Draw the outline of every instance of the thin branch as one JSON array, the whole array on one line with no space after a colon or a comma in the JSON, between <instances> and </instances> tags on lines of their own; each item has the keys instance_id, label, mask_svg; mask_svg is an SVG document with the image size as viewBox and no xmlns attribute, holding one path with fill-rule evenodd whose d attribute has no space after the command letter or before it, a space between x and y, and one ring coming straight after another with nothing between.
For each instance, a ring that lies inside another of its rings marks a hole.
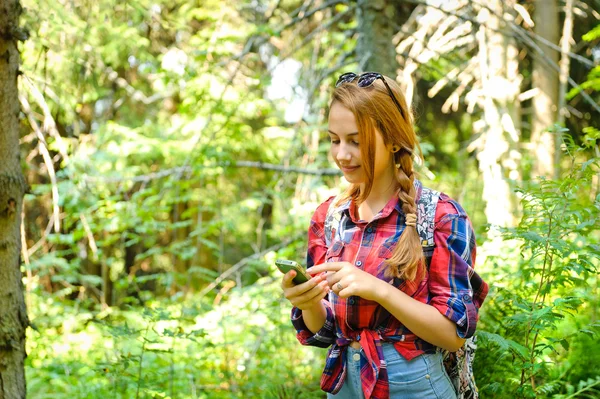
<instances>
[{"instance_id":1,"label":"thin branch","mask_svg":"<svg viewBox=\"0 0 600 399\"><path fill-rule=\"evenodd\" d=\"M30 261L27 249L27 244L25 226L25 208L26 207L22 206L21 217L21 255L26 265L29 266L30 265ZM27 267L28 282L31 282L30 269ZM28 291L29 293L29 288Z\"/></svg>"},{"instance_id":2,"label":"thin branch","mask_svg":"<svg viewBox=\"0 0 600 399\"><path fill-rule=\"evenodd\" d=\"M320 25L303 38L302 42L300 43L291 50L286 53L281 58L287 58L303 47L307 44L312 41L314 35L318 33L327 29L356 8L355 6L351 6L346 10L336 15L330 19L325 23Z\"/></svg>"},{"instance_id":3,"label":"thin branch","mask_svg":"<svg viewBox=\"0 0 600 399\"><path fill-rule=\"evenodd\" d=\"M39 141L38 146L48 170L48 174L50 178L52 187L53 208L54 218L54 225L56 234L60 232L60 220L59 216L60 212L59 203L59 195L57 181L55 172L53 162L50 156L44 136L37 123L34 117L28 102L24 96L19 96L22 111L26 114L30 123L31 127L35 132ZM67 160L66 155L62 155L64 159Z\"/></svg>"},{"instance_id":4,"label":"thin branch","mask_svg":"<svg viewBox=\"0 0 600 399\"><path fill-rule=\"evenodd\" d=\"M289 173L296 173L301 174L322 176L325 175L341 176L341 172L337 169L328 168L318 169L318 170L302 168L290 166L288 167L280 165L269 164L260 162L244 161L238 161L230 166L235 167L249 167L268 170L274 170Z\"/></svg>"},{"instance_id":5,"label":"thin branch","mask_svg":"<svg viewBox=\"0 0 600 399\"><path fill-rule=\"evenodd\" d=\"M222 104L225 94L233 82L240 70L243 58L251 52L255 40L259 40L260 36L251 36L245 44L243 49L239 54L231 59L240 61L231 74L228 82L223 89L219 98L208 113L208 118L204 127L196 136L191 147L190 154L186 159L184 163L184 167L188 167L192 159L192 154L194 154L194 150L200 142L201 138L212 122L212 116L217 108ZM296 51L308 43L314 34L324 29L332 24L350 11L351 8L343 12L331 19L325 26L321 26L311 33L297 46L291 51L287 52L279 61L281 62L291 56ZM309 17L319 11L344 2L345 1L335 0L326 3L306 13L299 11L298 16L288 24L280 30L281 32L298 21ZM226 116L225 122L220 126L211 132L209 141L212 141L219 132L226 128L231 117L238 110L232 109L230 113ZM183 168L176 176L177 181L182 178ZM269 73L277 66L276 64L267 69Z\"/></svg>"},{"instance_id":6,"label":"thin branch","mask_svg":"<svg viewBox=\"0 0 600 399\"><path fill-rule=\"evenodd\" d=\"M250 261L259 259L266 255L268 252L276 251L289 245L295 241L303 237L305 233L303 232L283 242L272 246L268 248L261 252L252 255L243 259L238 262L215 279L215 281L203 289L199 294L200 298L204 297L206 294L216 287L223 281L233 274L239 271L249 263Z\"/></svg>"},{"instance_id":7,"label":"thin branch","mask_svg":"<svg viewBox=\"0 0 600 399\"><path fill-rule=\"evenodd\" d=\"M85 216L82 212L80 215L80 219L81 221L87 236L89 244L95 259L97 259L98 248L96 244L96 240L94 238L93 234Z\"/></svg>"},{"instance_id":8,"label":"thin branch","mask_svg":"<svg viewBox=\"0 0 600 399\"><path fill-rule=\"evenodd\" d=\"M190 164L196 148L200 142L203 135L210 125L212 121L212 117L217 113L215 111L221 107L225 97L225 94L232 85L234 80L241 68L242 63L240 61L232 72L227 83L224 87L219 97L208 113L208 117L204 126L195 136L188 155L184 162L184 168L187 168ZM210 143L215 139L216 135L228 125L231 118L238 110L232 106L230 112L226 115L225 122L220 127L213 130L209 140ZM242 58L250 52L252 38L250 38L243 50L240 59ZM181 172L176 175L176 180L181 180L183 169ZM247 91L243 98L249 94L249 91Z\"/></svg>"},{"instance_id":9,"label":"thin branch","mask_svg":"<svg viewBox=\"0 0 600 399\"><path fill-rule=\"evenodd\" d=\"M55 217L54 214L51 214L48 223L44 232L42 236L32 247L27 250L27 254L30 258L45 242L46 238L50 233L54 225L54 221Z\"/></svg>"},{"instance_id":10,"label":"thin branch","mask_svg":"<svg viewBox=\"0 0 600 399\"><path fill-rule=\"evenodd\" d=\"M300 10L298 13L292 20L281 28L279 32L283 31L302 20L310 17L316 13L330 7L334 6L338 4L348 4L348 1L339 0L330 1L325 3L320 6L309 11L303 14Z\"/></svg>"},{"instance_id":11,"label":"thin branch","mask_svg":"<svg viewBox=\"0 0 600 399\"><path fill-rule=\"evenodd\" d=\"M518 30L513 28L512 24L511 26L515 31L515 32L534 49L545 63L552 68L557 72L560 73L560 66L548 57L542 49L531 39L526 36ZM585 100L600 114L600 107L591 97L591 96L584 91L579 84L577 84L569 75L568 81L571 86L575 88L580 89L580 93Z\"/></svg>"},{"instance_id":12,"label":"thin branch","mask_svg":"<svg viewBox=\"0 0 600 399\"><path fill-rule=\"evenodd\" d=\"M26 285L26 301L28 309L31 309L31 299L32 281L33 277L30 265L30 261L27 249L27 244L25 224L25 206L22 206L21 217L21 254L25 263L26 267L27 284Z\"/></svg>"},{"instance_id":13,"label":"thin branch","mask_svg":"<svg viewBox=\"0 0 600 399\"><path fill-rule=\"evenodd\" d=\"M337 169L330 168L316 169L309 169L291 166L278 165L260 162L248 161L238 161L234 163L222 163L211 166L203 166L203 168L212 168L221 167L232 168L236 167L238 168L245 167L276 171L288 173L295 173L308 175L325 176L340 176L341 172ZM147 182L163 178L175 174L179 175L185 173L190 173L196 169L189 166L183 166L167 169L159 172L129 177L90 176L85 174L83 177L84 181L94 183L116 183L128 181L135 182Z\"/></svg>"},{"instance_id":14,"label":"thin branch","mask_svg":"<svg viewBox=\"0 0 600 399\"><path fill-rule=\"evenodd\" d=\"M139 364L138 371L138 377L136 393L136 399L140 398L139 397L141 387L143 382L142 378L143 364L143 359L146 348L146 345L148 341L146 337L147 337L151 326L151 323L149 322L146 328L144 336L142 338L142 345Z\"/></svg>"},{"instance_id":15,"label":"thin branch","mask_svg":"<svg viewBox=\"0 0 600 399\"><path fill-rule=\"evenodd\" d=\"M516 28L530 36L531 40L539 41L551 48L557 51L562 52L561 48L557 45L550 42L546 39L533 32L531 32L518 25L512 21L508 21L501 16L497 15L494 10L483 4L478 4L478 6L483 7L506 23L512 28ZM445 9L443 6L437 6L432 4L428 4L425 0L403 0L403 2L413 4L422 5L427 7L431 7L447 14L461 19L467 21L469 21L477 25L483 24L475 18L462 15L450 10ZM576 54L569 52L568 56L579 61L583 64L590 68L591 68L595 65L591 60ZM491 30L506 36L515 37L504 30L499 29L491 29Z\"/></svg>"},{"instance_id":16,"label":"thin branch","mask_svg":"<svg viewBox=\"0 0 600 399\"><path fill-rule=\"evenodd\" d=\"M67 151L67 147L58 131L57 127L48 105L43 95L26 75L22 75L25 77L21 80L26 85L30 93L33 97L36 103L41 107L44 116L43 123L43 129L51 135L56 141L58 145L58 151L66 162L70 161ZM35 119L28 103L27 104L28 113L27 115L30 122ZM42 137L44 136L38 127L36 133L40 133ZM21 95L19 99L24 98ZM23 100L21 100L22 104Z\"/></svg>"},{"instance_id":17,"label":"thin branch","mask_svg":"<svg viewBox=\"0 0 600 399\"><path fill-rule=\"evenodd\" d=\"M266 14L265 22L269 22L272 17L273 17L275 13L279 8L281 4L282 0L277 0L276 4L273 7L268 14L267 16Z\"/></svg>"},{"instance_id":18,"label":"thin branch","mask_svg":"<svg viewBox=\"0 0 600 399\"><path fill-rule=\"evenodd\" d=\"M569 399L576 398L576 397L584 392L593 388L596 386L600 385L600 379L597 380L597 381L589 385L585 386L567 397L564 399ZM596 397L594 396L589 396L592 397Z\"/></svg>"},{"instance_id":19,"label":"thin branch","mask_svg":"<svg viewBox=\"0 0 600 399\"><path fill-rule=\"evenodd\" d=\"M497 29L486 27L491 30L506 36L517 38L534 50L541 59L548 65L560 74L560 66L548 57L532 37L539 38L536 34L529 32L525 29L511 21L508 21L501 16L498 16L495 11L482 4L477 4L486 9L491 13L495 15L507 25L514 34L511 34L502 29ZM421 0L403 0L408 3L424 5L441 11L447 14L464 20L469 21L478 26L483 24L475 18L459 14L450 10L446 10L443 6L437 6L428 4ZM600 107L569 75L568 81L571 86L580 90L582 96L596 111L600 113ZM562 51L556 44L553 48L557 48ZM534 52L534 57L537 55ZM566 53L570 56L572 54Z\"/></svg>"},{"instance_id":20,"label":"thin branch","mask_svg":"<svg viewBox=\"0 0 600 399\"><path fill-rule=\"evenodd\" d=\"M529 36L536 41L541 42L548 47L562 54L563 52L563 48L556 44L551 42L547 39L540 35L534 32L528 30L519 25L512 21L504 19L503 16L496 14L494 10L486 5L477 3L478 5L486 9L500 19L510 26L511 28L519 30ZM592 61L584 57L577 54L571 52L567 52L566 55L581 62L583 64L589 68L593 68L595 65ZM505 32L499 32L501 33L508 34Z\"/></svg>"}]
</instances>

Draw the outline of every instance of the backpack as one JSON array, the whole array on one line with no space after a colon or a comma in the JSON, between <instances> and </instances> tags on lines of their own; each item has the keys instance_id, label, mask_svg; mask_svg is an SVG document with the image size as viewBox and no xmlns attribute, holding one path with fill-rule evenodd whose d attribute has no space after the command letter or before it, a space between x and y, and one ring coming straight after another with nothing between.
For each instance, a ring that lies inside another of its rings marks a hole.
<instances>
[{"instance_id":1,"label":"backpack","mask_svg":"<svg viewBox=\"0 0 600 399\"><path fill-rule=\"evenodd\" d=\"M477 347L475 336L467 339L462 347L454 353L441 349L437 349L443 353L443 361L445 369L454 387L458 399L478 399L479 395L475 382L472 365ZM440 192L424 187L415 180L415 184L417 192L417 222L416 226L422 245L427 268L429 268L435 247L434 238L434 219ZM329 205L324 225L325 240L328 249L335 235L339 235L339 225L341 221L341 212L337 211L336 204L341 196L337 195Z\"/></svg>"}]
</instances>

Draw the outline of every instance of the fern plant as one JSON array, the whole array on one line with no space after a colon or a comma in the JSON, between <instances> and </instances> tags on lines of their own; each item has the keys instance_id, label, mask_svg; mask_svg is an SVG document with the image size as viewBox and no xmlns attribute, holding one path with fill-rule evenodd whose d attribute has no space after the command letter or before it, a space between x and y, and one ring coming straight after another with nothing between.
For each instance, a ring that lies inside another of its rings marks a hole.
<instances>
[{"instance_id":1,"label":"fern plant","mask_svg":"<svg viewBox=\"0 0 600 399\"><path fill-rule=\"evenodd\" d=\"M557 334L557 327L590 308L587 302L588 282L597 277L600 254L600 238L598 233L600 225L600 195L594 185L598 178L600 158L595 155L589 157L600 136L600 131L588 128L582 146L577 146L568 135L564 135L564 148L570 162L568 170L562 178L555 180L542 179L526 188L518 190L522 199L523 215L518 227L501 229L503 237L507 243L520 242L517 268L506 266L511 284L496 288L494 304L496 312L505 316L497 321L501 327L497 333L483 331L480 335L486 344L512 356L515 372L508 379L506 386L492 386L489 391L508 390L514 397L527 398L543 397L567 388L561 381L551 381L550 370L556 363L556 358L560 351L568 351L570 339L580 333L595 334L600 324L592 322L567 335ZM555 126L557 132L564 133L565 129Z\"/></svg>"}]
</instances>

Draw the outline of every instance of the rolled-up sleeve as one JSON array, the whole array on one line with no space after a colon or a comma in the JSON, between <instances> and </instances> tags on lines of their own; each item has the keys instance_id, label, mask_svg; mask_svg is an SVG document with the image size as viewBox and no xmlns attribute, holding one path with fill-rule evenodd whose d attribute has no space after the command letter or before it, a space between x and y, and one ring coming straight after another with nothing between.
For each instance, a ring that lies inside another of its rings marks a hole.
<instances>
[{"instance_id":1,"label":"rolled-up sleeve","mask_svg":"<svg viewBox=\"0 0 600 399\"><path fill-rule=\"evenodd\" d=\"M295 307L292 310L291 320L297 332L297 340L303 345L322 347L325 348L331 345L335 341L334 324L334 317L328 302L323 300L327 314L325 323L321 329L314 334L308 329L304 322L302 315L302 310Z\"/></svg>"},{"instance_id":2,"label":"rolled-up sleeve","mask_svg":"<svg viewBox=\"0 0 600 399\"><path fill-rule=\"evenodd\" d=\"M474 233L470 222L464 210L455 201L447 199L441 199L436 210L434 237L435 247L429 270L429 278L430 304L446 317L456 323L458 336L462 338L468 338L474 335L478 318L478 311L487 293L487 286L474 271L475 256L476 250ZM474 294L472 283L475 279L478 285Z\"/></svg>"},{"instance_id":3,"label":"rolled-up sleeve","mask_svg":"<svg viewBox=\"0 0 600 399\"><path fill-rule=\"evenodd\" d=\"M316 346L321 347L327 347L335 341L335 332L334 317L329 303L325 298L322 301L325 307L327 315L324 325L319 331L314 334L308 329L303 319L302 310L295 307L292 309L291 318L292 323L297 332L297 338L302 345ZM335 197L331 197L319 206L312 216L308 232L307 268L324 263L327 249L324 233L324 222L329 204Z\"/></svg>"}]
</instances>

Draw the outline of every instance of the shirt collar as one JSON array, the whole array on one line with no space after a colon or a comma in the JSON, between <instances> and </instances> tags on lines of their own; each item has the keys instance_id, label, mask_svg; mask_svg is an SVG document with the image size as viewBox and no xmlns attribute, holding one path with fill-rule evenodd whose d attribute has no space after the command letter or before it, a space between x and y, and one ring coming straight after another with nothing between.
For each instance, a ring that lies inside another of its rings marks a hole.
<instances>
[{"instance_id":1,"label":"shirt collar","mask_svg":"<svg viewBox=\"0 0 600 399\"><path fill-rule=\"evenodd\" d=\"M375 216L373 220L387 217L391 214L392 210L396 210L399 214L403 214L402 206L397 196L393 196L388 202L380 212ZM356 203L354 199L350 199L337 207L336 212L343 212L355 222L358 222L353 217L353 215L356 215ZM415 178L414 183L416 194L415 202L419 202L418 201L421 195L423 186L419 180Z\"/></svg>"}]
</instances>

